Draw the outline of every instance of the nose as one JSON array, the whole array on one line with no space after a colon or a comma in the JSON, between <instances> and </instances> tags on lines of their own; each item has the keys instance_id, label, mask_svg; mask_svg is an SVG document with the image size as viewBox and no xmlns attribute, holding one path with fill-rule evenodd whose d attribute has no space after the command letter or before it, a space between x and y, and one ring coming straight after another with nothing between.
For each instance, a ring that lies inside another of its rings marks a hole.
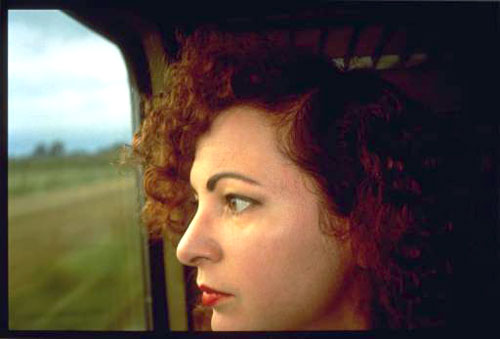
<instances>
[{"instance_id":1,"label":"nose","mask_svg":"<svg viewBox=\"0 0 500 339\"><path fill-rule=\"evenodd\" d=\"M198 266L204 262L219 262L222 258L222 249L218 241L214 238L212 230L213 229L212 225L213 221L208 213L204 213L199 209L177 246L176 255L178 259L182 264L190 266Z\"/></svg>"}]
</instances>

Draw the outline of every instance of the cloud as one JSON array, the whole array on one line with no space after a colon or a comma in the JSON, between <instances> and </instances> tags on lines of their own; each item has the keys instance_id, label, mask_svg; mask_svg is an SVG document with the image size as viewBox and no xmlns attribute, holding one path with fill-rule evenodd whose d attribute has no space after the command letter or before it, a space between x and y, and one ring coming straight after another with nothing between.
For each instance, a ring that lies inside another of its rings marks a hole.
<instances>
[{"instance_id":1,"label":"cloud","mask_svg":"<svg viewBox=\"0 0 500 339\"><path fill-rule=\"evenodd\" d=\"M60 11L9 11L8 32L8 84L9 116L8 122L9 142L9 154L25 153L31 138L33 146L41 138L65 139L68 144L75 143L71 138L79 135L81 148L85 149L84 134L93 135L91 144L100 139L109 141L110 136L124 139L131 135L131 115L129 89L126 67L119 49L107 40L92 32ZM22 150L15 138L24 137ZM96 135L97 131L107 136L102 138Z\"/></svg>"},{"instance_id":2,"label":"cloud","mask_svg":"<svg viewBox=\"0 0 500 339\"><path fill-rule=\"evenodd\" d=\"M65 42L48 38L43 49L38 51L34 51L25 46L28 42L23 45L9 47L8 56L9 61L8 70L9 77L15 77L16 81L20 81L40 83L55 76L61 81L92 80L103 83L127 81L124 62L118 62L122 57L117 47L105 40L90 36ZM26 33L15 35L11 37L9 33L9 40L15 44L18 40L23 38Z\"/></svg>"},{"instance_id":3,"label":"cloud","mask_svg":"<svg viewBox=\"0 0 500 339\"><path fill-rule=\"evenodd\" d=\"M18 31L24 29L31 31L32 38L49 36L53 39L62 39L66 40L73 39L77 39L82 36L87 36L95 33L85 26L78 23L73 19L59 10L8 10L8 26ZM43 44L43 38L39 43Z\"/></svg>"}]
</instances>

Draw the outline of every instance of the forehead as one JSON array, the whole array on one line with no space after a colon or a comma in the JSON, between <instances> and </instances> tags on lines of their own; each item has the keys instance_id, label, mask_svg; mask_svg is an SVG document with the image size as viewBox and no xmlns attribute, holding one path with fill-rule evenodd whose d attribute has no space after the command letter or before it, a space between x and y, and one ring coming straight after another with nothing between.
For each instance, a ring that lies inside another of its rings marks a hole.
<instances>
[{"instance_id":1,"label":"forehead","mask_svg":"<svg viewBox=\"0 0 500 339\"><path fill-rule=\"evenodd\" d=\"M222 112L214 121L209 131L198 140L194 162L191 171L191 181L203 180L220 171L237 171L248 175L252 175L263 180L266 176L266 172L281 171L287 171L287 167L290 167L290 161L279 150L277 145L276 128L272 125L264 112L258 109L246 106L239 106L230 108Z\"/></svg>"}]
</instances>

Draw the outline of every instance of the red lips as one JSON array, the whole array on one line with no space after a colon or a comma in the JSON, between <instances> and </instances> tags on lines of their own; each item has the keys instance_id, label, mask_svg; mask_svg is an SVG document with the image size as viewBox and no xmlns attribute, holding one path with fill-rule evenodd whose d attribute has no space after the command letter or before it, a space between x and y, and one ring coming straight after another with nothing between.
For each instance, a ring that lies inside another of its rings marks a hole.
<instances>
[{"instance_id":1,"label":"red lips","mask_svg":"<svg viewBox=\"0 0 500 339\"><path fill-rule=\"evenodd\" d=\"M228 297L233 296L230 294L226 293L215 290L204 285L200 285L199 287L202 292L203 292L202 296L201 301L204 306L213 306L219 302L221 300Z\"/></svg>"}]
</instances>

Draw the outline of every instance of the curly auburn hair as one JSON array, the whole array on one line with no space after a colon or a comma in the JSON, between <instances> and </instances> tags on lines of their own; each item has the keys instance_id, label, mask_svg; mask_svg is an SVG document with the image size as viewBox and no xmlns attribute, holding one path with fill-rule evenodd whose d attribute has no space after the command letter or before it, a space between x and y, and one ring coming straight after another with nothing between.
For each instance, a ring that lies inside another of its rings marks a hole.
<instances>
[{"instance_id":1,"label":"curly auburn hair","mask_svg":"<svg viewBox=\"0 0 500 339\"><path fill-rule=\"evenodd\" d=\"M408 99L396 88L373 74L356 71L340 72L326 58L292 48L276 47L277 42L256 33L233 33L205 27L178 38L182 46L177 59L169 65L165 78L165 92L146 100L145 117L141 127L134 137L134 150L144 161L144 184L146 199L142 218L153 236L164 234L176 245L194 213L189 180L197 139L210 128L212 122L221 111L235 105L250 105L260 108L276 125L282 149L296 165L313 178L320 190L325 211L349 218L351 227L348 232L356 251L366 259L365 271L373 287L372 318L374 327L409 328L444 325L446 280L452 268L442 248L452 224L436 207L438 185L435 176L439 155L435 146L435 132L429 122L430 111ZM346 236L332 222L322 222L323 231L332 236Z\"/></svg>"}]
</instances>

